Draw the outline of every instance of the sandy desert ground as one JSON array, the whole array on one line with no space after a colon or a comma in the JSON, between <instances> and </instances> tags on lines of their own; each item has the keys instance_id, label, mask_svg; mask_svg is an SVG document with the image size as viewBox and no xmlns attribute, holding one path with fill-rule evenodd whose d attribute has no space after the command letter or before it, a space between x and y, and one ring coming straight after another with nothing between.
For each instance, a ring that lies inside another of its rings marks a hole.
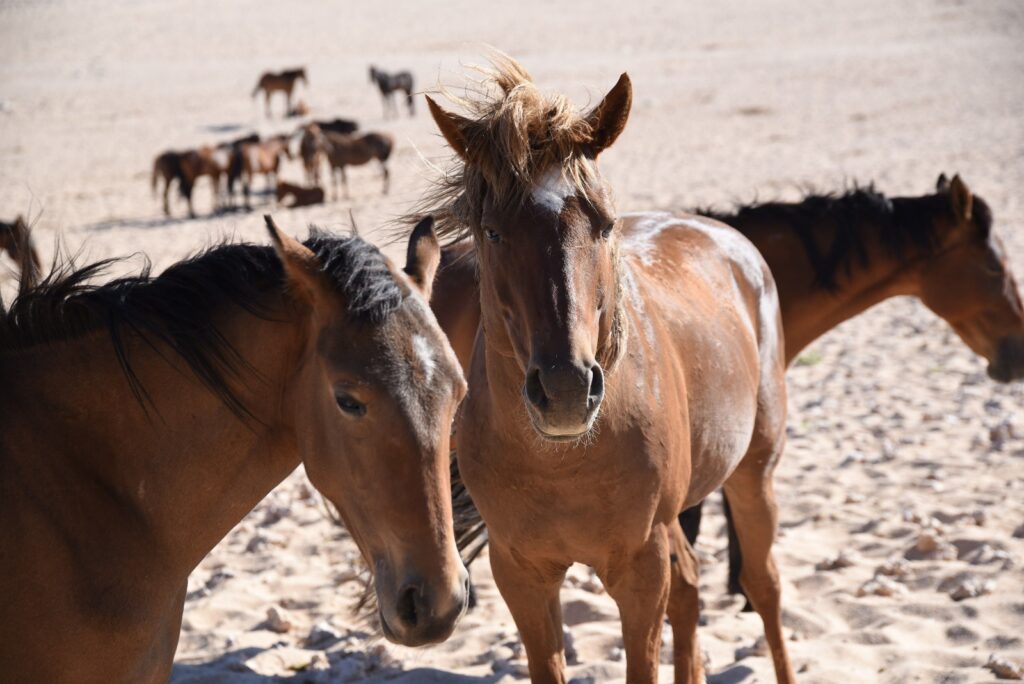
<instances>
[{"instance_id":1,"label":"sandy desert ground","mask_svg":"<svg viewBox=\"0 0 1024 684\"><path fill-rule=\"evenodd\" d=\"M1024 275L1024 6L1017 1L911 0L720 2L415 2L286 3L100 0L7 1L0 7L0 218L30 213L46 260L57 237L87 258L146 253L158 269L222 237L263 240L258 211L187 220L180 201L167 221L149 190L150 162L159 151L230 138L254 128L264 134L295 129L296 120L268 119L250 93L260 71L306 64L311 85L300 93L318 117L347 116L397 135L391 195L382 198L375 169L352 170L352 200L276 213L281 224L302 235L308 223L346 230L350 208L365 232L399 216L421 193L447 155L419 99L417 116L386 121L366 73L368 64L413 70L420 88L462 83L462 65L479 62L486 42L516 55L543 85L591 103L628 70L637 95L629 128L602 163L622 211L798 196L803 186L837 190L850 180L873 181L890 195L930 192L939 171L958 171L992 206L1018 273ZM782 523L776 551L784 581L784 617L792 654L802 682L978 682L996 679L986 664L992 656L1024 665L1024 386L997 386L951 330L916 301L895 299L842 326L814 344L790 371L789 447L777 474ZM524 679L525 662L514 625L494 586L485 555L473 568L481 601L444 645L418 650L393 647L351 616L357 553L350 539L325 517L319 497L297 471L250 514L193 573L172 682L509 682ZM716 496L698 548L703 560L701 641L709 662L709 681L729 684L773 681L758 619L724 594L725 544ZM625 673L616 608L587 568L574 567L562 594L573 649L570 672L577 682L622 682ZM196 191L199 215L209 214L210 190L202 181ZM965 582L988 593L961 601L950 596ZM299 162L288 162L282 177L301 180Z\"/></svg>"}]
</instances>

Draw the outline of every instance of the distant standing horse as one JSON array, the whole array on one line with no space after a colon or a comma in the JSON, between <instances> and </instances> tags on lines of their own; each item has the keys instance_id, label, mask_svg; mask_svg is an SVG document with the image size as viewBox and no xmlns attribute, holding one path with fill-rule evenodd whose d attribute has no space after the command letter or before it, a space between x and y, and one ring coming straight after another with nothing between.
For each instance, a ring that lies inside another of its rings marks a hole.
<instances>
[{"instance_id":1,"label":"distant standing horse","mask_svg":"<svg viewBox=\"0 0 1024 684\"><path fill-rule=\"evenodd\" d=\"M146 273L93 288L84 283L106 264L58 267L39 287L19 297L0 323L0 636L0 669L6 680L22 682L167 682L178 640L189 573L232 527L301 462L311 481L338 509L373 574L381 621L389 640L412 646L446 639L466 607L466 575L452 540L449 474L449 427L465 387L457 362L426 304L440 249L427 218L413 233L404 270L396 267L370 243L316 232L302 244L280 232L267 217L274 248L238 244L218 246L151 279Z\"/></svg>"},{"instance_id":2,"label":"distant standing horse","mask_svg":"<svg viewBox=\"0 0 1024 684\"><path fill-rule=\"evenodd\" d=\"M30 229L22 216L18 216L13 222L6 222L0 221L0 253L6 252L19 268L19 291L23 291L34 286L41 274L41 261L32 239Z\"/></svg>"},{"instance_id":3,"label":"distant standing horse","mask_svg":"<svg viewBox=\"0 0 1024 684\"><path fill-rule=\"evenodd\" d=\"M389 114L393 114L397 118L399 114L394 99L394 93L399 90L405 93L410 116L414 116L414 100L413 96L414 86L412 74L408 71L402 71L391 73L380 70L371 65L369 69L370 82L377 85L382 97L385 119L389 118Z\"/></svg>"},{"instance_id":4,"label":"distant standing horse","mask_svg":"<svg viewBox=\"0 0 1024 684\"><path fill-rule=\"evenodd\" d=\"M441 235L470 234L479 252L482 319L469 372L469 401L461 408L456 428L457 456L462 476L490 531L493 576L520 630L533 682L565 682L559 587L573 561L593 566L620 609L629 683L656 682L663 617L667 613L673 628L676 682L702 681L701 653L696 643L698 562L675 517L723 484L735 496L734 518L744 554L742 581L762 619L779 682L792 682L794 677L782 633L779 577L770 552L778 519L771 477L784 443L786 407L781 322L772 274L752 244L734 230L713 220L652 214L617 219L596 160L624 129L631 105L631 86L626 74L592 111L582 116L562 97L543 95L518 63L503 57L492 74L495 96L467 102L470 116L447 113L428 98L432 116L460 161L422 204L438 215Z\"/></svg>"},{"instance_id":5,"label":"distant standing horse","mask_svg":"<svg viewBox=\"0 0 1024 684\"><path fill-rule=\"evenodd\" d=\"M265 72L260 78L257 85L251 94L254 99L261 91L264 92L266 116L271 117L270 103L271 95L275 92L283 92L286 97L286 106L285 111L286 117L292 110L291 97L296 84L300 79L308 88L308 79L304 68L286 70L279 73Z\"/></svg>"},{"instance_id":6,"label":"distant standing horse","mask_svg":"<svg viewBox=\"0 0 1024 684\"><path fill-rule=\"evenodd\" d=\"M392 152L394 140L390 133L370 132L354 135L344 135L328 132L321 134L320 143L332 170L332 186L335 186L335 199L337 199L336 172L340 177L346 198L350 196L345 167L362 165L374 160L380 161L383 183L383 194L387 194L389 189L389 173L387 162Z\"/></svg>"},{"instance_id":7,"label":"distant standing horse","mask_svg":"<svg viewBox=\"0 0 1024 684\"><path fill-rule=\"evenodd\" d=\"M228 179L228 193L232 194L234 182L240 177L242 181L245 208L250 208L250 192L254 175L263 174L267 181L267 187L273 192L276 188L280 157L293 158L289 147L290 135L281 134L259 142L244 143L236 147L237 160L232 161Z\"/></svg>"}]
</instances>

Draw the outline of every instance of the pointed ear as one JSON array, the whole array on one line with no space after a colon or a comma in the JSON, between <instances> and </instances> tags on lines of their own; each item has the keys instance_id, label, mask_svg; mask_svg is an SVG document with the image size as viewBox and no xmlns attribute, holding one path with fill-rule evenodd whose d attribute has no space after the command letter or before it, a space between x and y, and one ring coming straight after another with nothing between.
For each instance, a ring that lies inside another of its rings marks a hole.
<instances>
[{"instance_id":1,"label":"pointed ear","mask_svg":"<svg viewBox=\"0 0 1024 684\"><path fill-rule=\"evenodd\" d=\"M467 152L468 147L464 132L468 120L456 114L445 111L429 96L425 96L431 114L440 131L450 146L463 161L468 161Z\"/></svg>"},{"instance_id":2,"label":"pointed ear","mask_svg":"<svg viewBox=\"0 0 1024 684\"><path fill-rule=\"evenodd\" d=\"M289 293L297 300L315 309L324 296L320 263L311 250L279 229L270 215L263 215L276 253L283 267Z\"/></svg>"},{"instance_id":3,"label":"pointed ear","mask_svg":"<svg viewBox=\"0 0 1024 684\"><path fill-rule=\"evenodd\" d=\"M953 211L957 218L962 221L970 221L973 213L973 196L970 190L957 173L949 183L949 188L950 200Z\"/></svg>"},{"instance_id":4,"label":"pointed ear","mask_svg":"<svg viewBox=\"0 0 1024 684\"><path fill-rule=\"evenodd\" d=\"M948 192L950 183L948 178L945 173L941 173L936 182L936 192L941 193Z\"/></svg>"},{"instance_id":5,"label":"pointed ear","mask_svg":"<svg viewBox=\"0 0 1024 684\"><path fill-rule=\"evenodd\" d=\"M404 271L413 281L420 290L425 298L429 301L435 274L441 258L441 251L439 242L433 230L434 220L432 216L427 216L416 225L411 234L407 250L407 261Z\"/></svg>"},{"instance_id":6,"label":"pointed ear","mask_svg":"<svg viewBox=\"0 0 1024 684\"><path fill-rule=\"evenodd\" d=\"M622 73L617 82L600 103L587 115L587 119L591 126L592 132L591 146L595 157L613 144L625 128L630 112L632 100L632 90L631 81L627 73Z\"/></svg>"}]
</instances>

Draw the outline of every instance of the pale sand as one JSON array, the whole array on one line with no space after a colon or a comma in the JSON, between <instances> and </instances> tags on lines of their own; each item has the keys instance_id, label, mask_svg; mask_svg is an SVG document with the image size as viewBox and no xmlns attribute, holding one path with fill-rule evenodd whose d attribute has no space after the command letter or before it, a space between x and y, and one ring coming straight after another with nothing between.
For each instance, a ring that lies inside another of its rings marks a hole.
<instances>
[{"instance_id":1,"label":"pale sand","mask_svg":"<svg viewBox=\"0 0 1024 684\"><path fill-rule=\"evenodd\" d=\"M486 42L518 56L542 85L594 102L624 69L634 78L635 104L630 126L602 163L622 210L665 208L759 197L795 197L803 184L834 190L850 179L872 180L890 194L929 192L939 171L958 171L991 203L1019 274L1024 272L1021 191L1024 186L1024 8L1016 1L973 3L936 1L641 3L594 0L578 10L533 0L504 4L396 2L303 3L151 2L107 1L0 4L0 218L43 207L36 232L47 260L56 235L91 258L145 252L159 268L224 235L264 240L259 213L167 222L148 188L151 159L163 149L216 141L256 128L264 133L294 128L294 122L267 121L249 93L261 71L307 64L312 86L300 94L320 117L347 116L397 134L392 195L381 198L375 169L351 170L353 201L277 214L281 224L300 234L308 222L343 230L350 206L365 231L402 213L420 195L445 153L420 100L417 118L385 122L365 67L412 68L421 86L462 83L460 62L479 62ZM1012 535L1024 522L1024 389L990 383L982 362L917 301L899 300L879 307L818 341L790 373L790 443L778 473L782 526L776 551L785 585L785 617L793 660L803 682L978 682L994 678L983 666L992 653L1024 663L1024 540ZM292 681L508 681L523 678L517 634L482 559L473 569L482 601L445 645L412 651L369 637L350 617L354 547L325 517L300 472L295 474L239 525L193 574L174 682L249 682L276 675ZM705 522L702 643L714 682L772 682L770 661L750 649L761 633L760 621L724 595L724 547L716 497ZM569 668L574 677L620 682L624 676L617 611L586 568L574 568L562 598L580 663ZM949 559L909 560L895 596L856 596L889 559L903 558L928 526L953 547ZM993 584L990 595L954 602L945 585L963 572ZM263 626L268 607L285 607L295 626L280 635ZM341 637L307 649L305 637L320 622L330 623ZM827 572L814 566L848 551L853 566ZM195 193L200 215L209 208L209 188L203 180ZM300 181L299 163L290 162L282 176Z\"/></svg>"}]
</instances>

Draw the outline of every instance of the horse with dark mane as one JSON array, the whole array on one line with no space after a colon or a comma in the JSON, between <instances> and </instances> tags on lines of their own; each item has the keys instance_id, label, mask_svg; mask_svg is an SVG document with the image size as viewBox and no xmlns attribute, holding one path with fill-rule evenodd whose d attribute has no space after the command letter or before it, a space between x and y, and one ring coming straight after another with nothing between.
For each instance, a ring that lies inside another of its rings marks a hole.
<instances>
[{"instance_id":1,"label":"horse with dark mane","mask_svg":"<svg viewBox=\"0 0 1024 684\"><path fill-rule=\"evenodd\" d=\"M304 67L282 71L278 73L272 72L265 72L260 78L252 93L254 99L262 90L265 98L265 107L267 118L271 116L270 105L271 95L275 92L284 92L286 99L286 106L285 111L286 115L292 110L291 97L296 84L300 80L308 86L308 79Z\"/></svg>"},{"instance_id":2,"label":"horse with dark mane","mask_svg":"<svg viewBox=\"0 0 1024 684\"><path fill-rule=\"evenodd\" d=\"M315 124L308 124L305 128L300 144L300 150L309 183L319 186L319 174L322 158L327 157L331 171L331 185L334 189L335 200L338 196L338 177L344 187L345 197L349 196L346 167L363 165L376 159L380 164L383 182L383 193L387 194L389 187L389 172L387 164L393 150L394 138L390 134L381 132L371 132L349 135L323 131Z\"/></svg>"},{"instance_id":3,"label":"horse with dark mane","mask_svg":"<svg viewBox=\"0 0 1024 684\"><path fill-rule=\"evenodd\" d=\"M340 118L336 118L332 120L319 120L311 122L318 126L321 131L343 134L352 134L358 130L358 123L352 120Z\"/></svg>"},{"instance_id":4,"label":"horse with dark mane","mask_svg":"<svg viewBox=\"0 0 1024 684\"><path fill-rule=\"evenodd\" d=\"M469 398L460 410L455 430L458 469L489 530L493 576L520 630L533 682L565 682L559 589L568 566L577 561L594 567L621 613L628 683L657 681L662 624L666 611L673 629L676 682L702 681L702 657L696 640L698 561L676 517L723 484L735 498L734 517L745 560L741 580L761 616L779 682L794 681L782 633L779 577L770 552L778 521L771 476L784 444L786 407L781 322L772 274L752 244L734 230L711 219L648 214L617 216L596 161L625 128L633 96L626 74L593 110L581 114L562 97L543 94L517 62L501 57L479 97L462 100L468 115L446 112L428 98L431 114L458 159L421 206L437 216L440 235L472 240L479 260L480 320L468 376Z\"/></svg>"},{"instance_id":5,"label":"horse with dark mane","mask_svg":"<svg viewBox=\"0 0 1024 684\"><path fill-rule=\"evenodd\" d=\"M413 96L414 86L412 74L408 71L402 71L391 73L380 70L371 64L369 68L370 82L376 84L381 93L385 119L389 118L389 114L393 114L397 118L399 114L394 99L394 92L403 91L406 96L406 100L410 116L414 116L414 100Z\"/></svg>"},{"instance_id":6,"label":"horse with dark mane","mask_svg":"<svg viewBox=\"0 0 1024 684\"><path fill-rule=\"evenodd\" d=\"M692 213L708 215L736 227L759 249L773 272L779 292L785 342L785 360L789 366L807 345L839 324L887 298L900 295L917 297L932 311L947 321L968 347L987 362L988 375L999 383L1024 380L1024 308L1005 248L994 227L991 209L959 176L940 176L933 193L908 197L889 197L868 186L834 194L815 194L793 203L773 202L740 206L728 212L697 208ZM476 255L472 241L466 240L444 248L431 304L467 373L481 314ZM485 536L478 516L475 520L469 503L463 500L455 504L464 510L455 531L467 556L477 553ZM741 562L730 520L730 592L743 593L738 581ZM686 511L679 518L691 543L697 538L701 510L699 506ZM724 510L730 518L728 500Z\"/></svg>"},{"instance_id":7,"label":"horse with dark mane","mask_svg":"<svg viewBox=\"0 0 1024 684\"><path fill-rule=\"evenodd\" d=\"M302 462L312 483L337 507L373 574L381 620L388 639L410 646L446 639L464 610L466 574L452 540L449 475L449 427L466 387L454 356L426 303L440 251L428 218L412 232L405 269L395 266L368 242L316 232L302 244L279 231L267 217L273 247L223 244L151 277L147 271L98 286L88 284L109 262L77 267L63 262L37 287L19 296L0 322L0 590L0 670L10 682L166 682L170 672L181 623L189 573L213 547L266 494Z\"/></svg>"}]
</instances>

